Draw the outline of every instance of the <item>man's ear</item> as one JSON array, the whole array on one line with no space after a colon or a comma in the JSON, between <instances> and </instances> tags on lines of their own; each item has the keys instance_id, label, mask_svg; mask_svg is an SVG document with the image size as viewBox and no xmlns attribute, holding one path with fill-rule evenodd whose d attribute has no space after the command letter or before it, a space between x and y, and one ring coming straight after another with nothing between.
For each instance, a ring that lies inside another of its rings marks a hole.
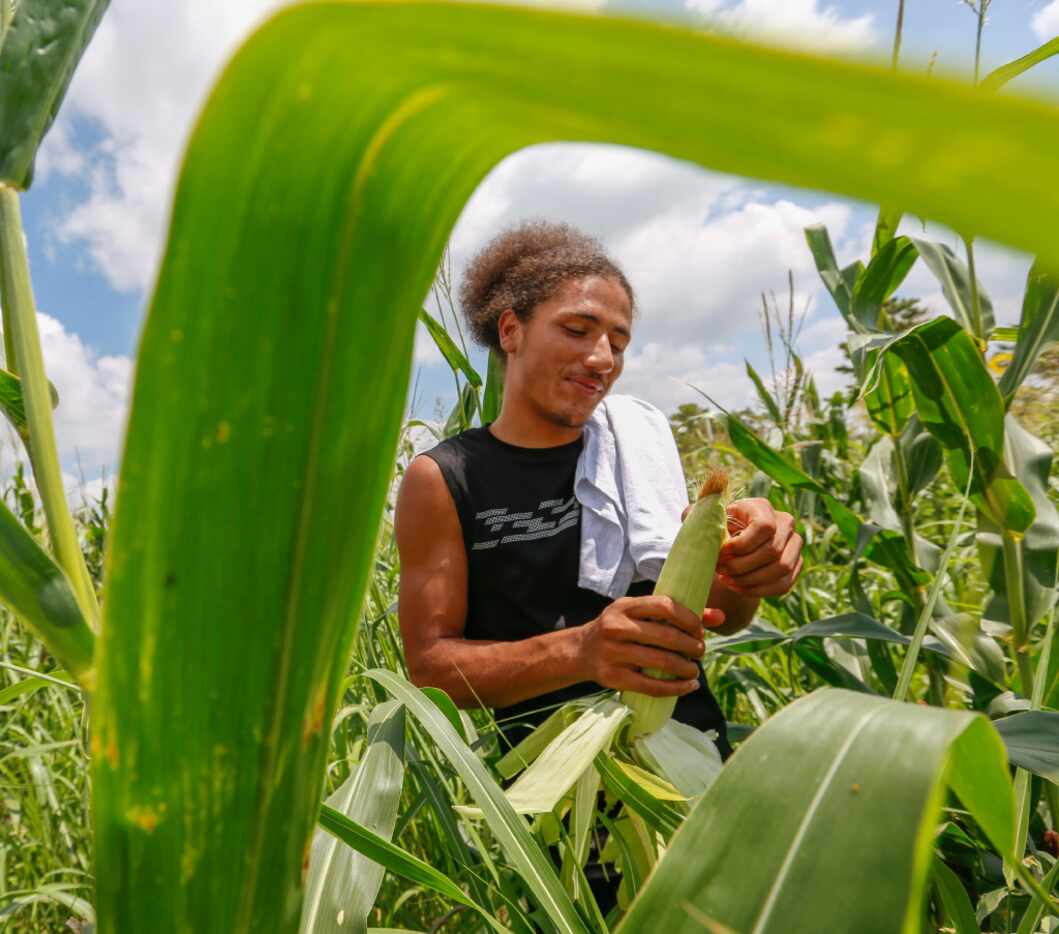
<instances>
[{"instance_id":1,"label":"man's ear","mask_svg":"<svg viewBox=\"0 0 1059 934\"><path fill-rule=\"evenodd\" d=\"M522 337L522 323L510 306L502 311L497 323L499 341L504 352L511 354L517 353Z\"/></svg>"}]
</instances>

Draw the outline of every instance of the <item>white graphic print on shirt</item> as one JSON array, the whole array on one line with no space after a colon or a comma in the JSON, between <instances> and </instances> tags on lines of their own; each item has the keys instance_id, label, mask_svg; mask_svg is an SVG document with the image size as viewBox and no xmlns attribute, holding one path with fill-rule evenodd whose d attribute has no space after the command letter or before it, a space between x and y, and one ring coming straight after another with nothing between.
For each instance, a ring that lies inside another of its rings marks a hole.
<instances>
[{"instance_id":1,"label":"white graphic print on shirt","mask_svg":"<svg viewBox=\"0 0 1059 934\"><path fill-rule=\"evenodd\" d=\"M501 544L551 537L576 524L580 513L580 505L573 495L567 499L550 499L541 502L534 511L510 513L508 507L499 507L477 512L475 517L492 537L473 542L472 550L489 549ZM506 527L511 530L507 534L499 535Z\"/></svg>"}]
</instances>

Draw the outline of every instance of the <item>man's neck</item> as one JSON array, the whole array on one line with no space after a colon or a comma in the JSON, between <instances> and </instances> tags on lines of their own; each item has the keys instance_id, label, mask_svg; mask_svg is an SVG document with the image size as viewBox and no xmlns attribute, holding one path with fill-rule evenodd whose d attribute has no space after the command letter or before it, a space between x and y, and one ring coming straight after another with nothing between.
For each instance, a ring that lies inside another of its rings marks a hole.
<instances>
[{"instance_id":1,"label":"man's neck","mask_svg":"<svg viewBox=\"0 0 1059 934\"><path fill-rule=\"evenodd\" d=\"M500 440L513 445L530 448L541 448L554 447L574 442L581 436L583 428L565 426L536 417L519 417L505 408L495 421L490 424L488 430Z\"/></svg>"}]
</instances>

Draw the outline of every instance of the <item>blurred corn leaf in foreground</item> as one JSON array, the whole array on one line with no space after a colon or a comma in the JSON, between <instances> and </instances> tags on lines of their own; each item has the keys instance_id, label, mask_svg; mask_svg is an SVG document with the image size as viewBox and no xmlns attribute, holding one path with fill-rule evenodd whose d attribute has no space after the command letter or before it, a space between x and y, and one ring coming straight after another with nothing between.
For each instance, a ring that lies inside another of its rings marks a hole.
<instances>
[{"instance_id":1,"label":"blurred corn leaf in foreground","mask_svg":"<svg viewBox=\"0 0 1059 934\"><path fill-rule=\"evenodd\" d=\"M1002 742L987 720L979 714L903 704L849 691L823 689L790 705L762 725L739 749L670 842L668 852L619 927L619 932L662 930L676 934L702 932L706 918L719 930L787 934L845 931L900 932L918 930L923 888L930 866L933 837L947 782L999 852L1009 856L1015 840L1015 801Z\"/></svg>"},{"instance_id":2,"label":"blurred corn leaf in foreground","mask_svg":"<svg viewBox=\"0 0 1059 934\"><path fill-rule=\"evenodd\" d=\"M1053 223L1059 204L1059 111L1037 101L983 95L958 84L760 48L666 24L528 9L437 3L307 3L292 6L265 23L230 62L193 130L177 187L166 249L141 341L106 572L108 589L93 710L93 779L98 917L101 931L298 929L303 893L303 867L319 805L329 725L368 574L403 411L416 320L448 236L476 184L507 154L534 143L570 139L637 145L715 169L879 201L1037 252L1050 268L1059 268ZM914 878L890 899L903 908L915 894ZM575 918L556 892L553 917ZM923 802L923 785L900 793Z\"/></svg>"}]
</instances>

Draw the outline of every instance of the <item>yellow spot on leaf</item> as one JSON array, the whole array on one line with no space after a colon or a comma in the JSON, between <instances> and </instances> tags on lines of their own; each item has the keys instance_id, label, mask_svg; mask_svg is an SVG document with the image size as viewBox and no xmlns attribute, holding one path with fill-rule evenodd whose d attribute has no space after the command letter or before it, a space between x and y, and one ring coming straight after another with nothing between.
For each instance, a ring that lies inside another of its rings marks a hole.
<instances>
[{"instance_id":1,"label":"yellow spot on leaf","mask_svg":"<svg viewBox=\"0 0 1059 934\"><path fill-rule=\"evenodd\" d=\"M307 745L315 735L322 731L325 703L325 687L322 683L313 699L312 705L303 730L303 745Z\"/></svg>"},{"instance_id":2,"label":"yellow spot on leaf","mask_svg":"<svg viewBox=\"0 0 1059 934\"><path fill-rule=\"evenodd\" d=\"M226 421L221 421L218 426L216 435L218 443L224 444L230 437L230 424Z\"/></svg>"},{"instance_id":3,"label":"yellow spot on leaf","mask_svg":"<svg viewBox=\"0 0 1059 934\"><path fill-rule=\"evenodd\" d=\"M195 868L199 859L199 851L188 844L184 849L181 858L181 881L183 885L187 885L194 876Z\"/></svg>"},{"instance_id":4,"label":"yellow spot on leaf","mask_svg":"<svg viewBox=\"0 0 1059 934\"><path fill-rule=\"evenodd\" d=\"M148 806L135 805L126 812L126 816L129 821L148 833L152 832L158 825L165 810L165 805L161 804L157 810Z\"/></svg>"}]
</instances>

